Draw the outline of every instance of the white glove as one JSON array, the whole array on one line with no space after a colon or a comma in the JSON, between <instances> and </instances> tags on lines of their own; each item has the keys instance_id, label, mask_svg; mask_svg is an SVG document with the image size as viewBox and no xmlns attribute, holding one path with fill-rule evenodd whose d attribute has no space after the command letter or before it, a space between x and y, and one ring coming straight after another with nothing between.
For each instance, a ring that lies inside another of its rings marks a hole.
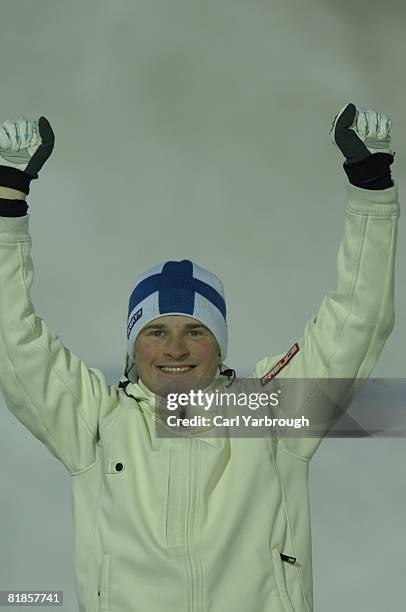
<instances>
[{"instance_id":1,"label":"white glove","mask_svg":"<svg viewBox=\"0 0 406 612\"><path fill-rule=\"evenodd\" d=\"M386 115L377 111L370 109L357 108L355 130L370 152L373 153L379 152L393 155L390 133L392 125L391 119Z\"/></svg>"},{"instance_id":2,"label":"white glove","mask_svg":"<svg viewBox=\"0 0 406 612\"><path fill-rule=\"evenodd\" d=\"M44 116L37 121L27 119L22 117L16 120L7 120L0 127L0 165L16 168L25 172L36 179L39 171L52 152L54 145L55 138L51 126Z\"/></svg>"},{"instance_id":3,"label":"white glove","mask_svg":"<svg viewBox=\"0 0 406 612\"><path fill-rule=\"evenodd\" d=\"M392 123L388 116L372 109L363 109L350 103L343 106L335 117L333 121L330 133L331 140L337 145L347 159L355 160L364 158L371 153L387 153L392 155L390 131Z\"/></svg>"}]
</instances>

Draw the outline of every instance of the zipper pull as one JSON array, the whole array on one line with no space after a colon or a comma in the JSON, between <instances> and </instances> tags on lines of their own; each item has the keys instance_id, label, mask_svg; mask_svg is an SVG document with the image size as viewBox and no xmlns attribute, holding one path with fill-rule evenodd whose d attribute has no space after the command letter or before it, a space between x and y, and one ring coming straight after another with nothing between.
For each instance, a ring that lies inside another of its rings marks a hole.
<instances>
[{"instance_id":1,"label":"zipper pull","mask_svg":"<svg viewBox=\"0 0 406 612\"><path fill-rule=\"evenodd\" d=\"M282 553L280 553L280 556L282 560L289 563L293 565L296 563L296 558L291 556L286 555Z\"/></svg>"}]
</instances>

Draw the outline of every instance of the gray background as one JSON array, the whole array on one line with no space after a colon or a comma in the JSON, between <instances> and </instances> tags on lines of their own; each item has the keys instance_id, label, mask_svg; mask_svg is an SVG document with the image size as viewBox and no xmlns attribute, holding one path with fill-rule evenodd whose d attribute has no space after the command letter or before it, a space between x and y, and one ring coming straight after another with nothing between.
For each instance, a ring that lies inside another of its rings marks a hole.
<instances>
[{"instance_id":1,"label":"gray background","mask_svg":"<svg viewBox=\"0 0 406 612\"><path fill-rule=\"evenodd\" d=\"M405 6L400 0L384 2L250 0L188 1L171 0L36 2L2 2L0 49L1 84L0 119L47 116L56 132L56 149L28 196L35 272L32 300L37 312L89 366L102 368L110 384L120 375L125 351L125 327L128 297L135 277L145 269L166 259L192 258L224 279L229 313L230 343L228 364L246 375L260 357L285 352L301 336L307 320L316 313L325 292L335 286L336 253L343 229L347 179L342 168L343 158L328 138L333 115L347 102L387 113L393 121L392 138L397 158L391 169L400 191L403 212L406 80L398 78L403 71ZM312 462L311 483L315 611L366 610L376 612L404 605L406 466L403 439L347 440L325 440ZM1 401L0 418L0 589L64 589L66 610L77 610L73 569L73 535L69 475L37 440L17 422ZM405 258L404 221L401 216L398 251L395 330L386 345L373 375L379 377L404 377L405 297L403 262Z\"/></svg>"}]
</instances>

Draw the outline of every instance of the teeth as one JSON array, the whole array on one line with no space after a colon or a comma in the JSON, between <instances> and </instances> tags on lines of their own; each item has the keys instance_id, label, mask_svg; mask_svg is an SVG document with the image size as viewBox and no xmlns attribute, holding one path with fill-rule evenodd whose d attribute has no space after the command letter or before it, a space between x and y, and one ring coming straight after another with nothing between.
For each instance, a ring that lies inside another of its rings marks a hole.
<instances>
[{"instance_id":1,"label":"teeth","mask_svg":"<svg viewBox=\"0 0 406 612\"><path fill-rule=\"evenodd\" d=\"M174 373L186 372L192 369L192 367L188 366L184 367L161 367L160 369L165 372L176 372Z\"/></svg>"}]
</instances>

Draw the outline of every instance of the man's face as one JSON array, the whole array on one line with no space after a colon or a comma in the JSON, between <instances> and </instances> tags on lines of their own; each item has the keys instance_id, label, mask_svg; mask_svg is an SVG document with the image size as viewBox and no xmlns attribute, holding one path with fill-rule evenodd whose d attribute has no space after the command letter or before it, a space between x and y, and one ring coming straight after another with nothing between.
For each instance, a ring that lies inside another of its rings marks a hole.
<instances>
[{"instance_id":1,"label":"man's face","mask_svg":"<svg viewBox=\"0 0 406 612\"><path fill-rule=\"evenodd\" d=\"M207 383L213 379L221 362L220 351L216 340L211 331L200 322L193 318L179 315L168 315L156 319L152 321L142 329L137 338L134 351L134 359L139 377L142 381L152 392L156 392L169 383L178 382L182 383L203 378Z\"/></svg>"}]
</instances>

